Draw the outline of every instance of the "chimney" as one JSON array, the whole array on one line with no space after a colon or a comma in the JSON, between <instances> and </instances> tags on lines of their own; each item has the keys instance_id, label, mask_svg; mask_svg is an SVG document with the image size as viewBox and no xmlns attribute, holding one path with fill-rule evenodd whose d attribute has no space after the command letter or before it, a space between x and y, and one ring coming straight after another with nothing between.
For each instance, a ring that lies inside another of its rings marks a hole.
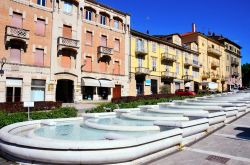
<instances>
[{"instance_id":1,"label":"chimney","mask_svg":"<svg viewBox=\"0 0 250 165\"><path fill-rule=\"evenodd\" d=\"M196 27L195 23L192 23L192 32L196 32Z\"/></svg>"}]
</instances>

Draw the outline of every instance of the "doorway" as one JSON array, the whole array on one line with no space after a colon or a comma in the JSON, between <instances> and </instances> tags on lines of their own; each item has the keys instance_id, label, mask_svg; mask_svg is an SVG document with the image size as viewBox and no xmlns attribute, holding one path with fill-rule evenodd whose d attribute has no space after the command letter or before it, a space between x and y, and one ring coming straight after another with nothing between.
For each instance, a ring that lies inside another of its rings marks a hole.
<instances>
[{"instance_id":1,"label":"doorway","mask_svg":"<svg viewBox=\"0 0 250 165\"><path fill-rule=\"evenodd\" d=\"M115 88L113 88L113 98L120 98L121 96L121 85L115 85Z\"/></svg>"},{"instance_id":2,"label":"doorway","mask_svg":"<svg viewBox=\"0 0 250 165\"><path fill-rule=\"evenodd\" d=\"M73 82L72 80L59 80L57 81L56 94L56 101L61 101L65 103L72 103L73 101L73 93L74 89Z\"/></svg>"}]
</instances>

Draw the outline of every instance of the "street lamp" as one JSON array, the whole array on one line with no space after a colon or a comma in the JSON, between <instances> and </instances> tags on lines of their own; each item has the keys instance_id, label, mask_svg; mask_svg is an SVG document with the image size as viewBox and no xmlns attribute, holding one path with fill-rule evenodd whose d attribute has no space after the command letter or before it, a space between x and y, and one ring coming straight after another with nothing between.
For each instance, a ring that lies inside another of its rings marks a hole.
<instances>
[{"instance_id":1,"label":"street lamp","mask_svg":"<svg viewBox=\"0 0 250 165\"><path fill-rule=\"evenodd\" d=\"M7 59L4 57L3 57L0 62L1 63L0 74L2 77L4 73L3 67L6 63Z\"/></svg>"}]
</instances>

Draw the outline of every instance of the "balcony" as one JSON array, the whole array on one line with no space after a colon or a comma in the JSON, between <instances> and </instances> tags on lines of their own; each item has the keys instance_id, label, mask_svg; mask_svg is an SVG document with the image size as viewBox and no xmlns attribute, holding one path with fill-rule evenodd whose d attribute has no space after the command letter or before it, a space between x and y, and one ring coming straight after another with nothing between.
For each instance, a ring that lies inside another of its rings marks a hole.
<instances>
[{"instance_id":1,"label":"balcony","mask_svg":"<svg viewBox=\"0 0 250 165\"><path fill-rule=\"evenodd\" d=\"M177 59L178 58L174 55L170 54L167 52L163 53L161 55L161 60L167 62L175 62Z\"/></svg>"},{"instance_id":2,"label":"balcony","mask_svg":"<svg viewBox=\"0 0 250 165\"><path fill-rule=\"evenodd\" d=\"M220 75L218 74L212 74L211 77L211 79L216 81L220 79Z\"/></svg>"},{"instance_id":3,"label":"balcony","mask_svg":"<svg viewBox=\"0 0 250 165\"><path fill-rule=\"evenodd\" d=\"M193 68L198 68L198 70L201 66L197 60L193 60L193 65L192 63Z\"/></svg>"},{"instance_id":4,"label":"balcony","mask_svg":"<svg viewBox=\"0 0 250 165\"><path fill-rule=\"evenodd\" d=\"M193 81L193 76L191 75L183 75L183 80L186 81Z\"/></svg>"},{"instance_id":5,"label":"balcony","mask_svg":"<svg viewBox=\"0 0 250 165\"><path fill-rule=\"evenodd\" d=\"M23 41L27 47L28 43L29 37L29 30L24 29L10 26L6 26L5 37L6 37L5 40L7 45L11 40L13 40L14 39Z\"/></svg>"},{"instance_id":6,"label":"balcony","mask_svg":"<svg viewBox=\"0 0 250 165\"><path fill-rule=\"evenodd\" d=\"M210 73L208 72L203 72L202 77L203 80L205 80L209 78L210 78Z\"/></svg>"},{"instance_id":7,"label":"balcony","mask_svg":"<svg viewBox=\"0 0 250 165\"><path fill-rule=\"evenodd\" d=\"M213 61L212 63L211 61L211 68L214 68L215 69L219 67L219 65L220 67L219 62L217 62Z\"/></svg>"},{"instance_id":8,"label":"balcony","mask_svg":"<svg viewBox=\"0 0 250 165\"><path fill-rule=\"evenodd\" d=\"M145 47L143 46L139 47L136 47L135 54L138 55L144 56L148 54L148 53Z\"/></svg>"},{"instance_id":9,"label":"balcony","mask_svg":"<svg viewBox=\"0 0 250 165\"><path fill-rule=\"evenodd\" d=\"M232 60L231 63L232 66L239 66L239 62L236 60Z\"/></svg>"},{"instance_id":10,"label":"balcony","mask_svg":"<svg viewBox=\"0 0 250 165\"><path fill-rule=\"evenodd\" d=\"M150 73L150 72L149 68L141 67L136 67L135 70L135 74L138 75L149 75Z\"/></svg>"},{"instance_id":11,"label":"balcony","mask_svg":"<svg viewBox=\"0 0 250 165\"><path fill-rule=\"evenodd\" d=\"M80 47L79 44L79 40L69 39L70 38L59 37L58 39L58 43L59 49L65 48L78 49Z\"/></svg>"},{"instance_id":12,"label":"balcony","mask_svg":"<svg viewBox=\"0 0 250 165\"><path fill-rule=\"evenodd\" d=\"M192 66L193 64L191 60L192 59L185 58L184 66Z\"/></svg>"},{"instance_id":13,"label":"balcony","mask_svg":"<svg viewBox=\"0 0 250 165\"><path fill-rule=\"evenodd\" d=\"M207 49L208 53L214 55L218 57L221 57L222 56L222 52L219 50L211 47L207 47L209 48Z\"/></svg>"},{"instance_id":14,"label":"balcony","mask_svg":"<svg viewBox=\"0 0 250 165\"><path fill-rule=\"evenodd\" d=\"M174 72L164 71L162 73L161 71L161 76L162 78L171 79L177 78L177 73Z\"/></svg>"},{"instance_id":15,"label":"balcony","mask_svg":"<svg viewBox=\"0 0 250 165\"><path fill-rule=\"evenodd\" d=\"M105 57L109 57L110 58L113 54L113 49L108 47L100 46L98 48L98 52L99 58Z\"/></svg>"},{"instance_id":16,"label":"balcony","mask_svg":"<svg viewBox=\"0 0 250 165\"><path fill-rule=\"evenodd\" d=\"M237 72L233 72L232 76L237 77L239 76L239 73Z\"/></svg>"}]
</instances>

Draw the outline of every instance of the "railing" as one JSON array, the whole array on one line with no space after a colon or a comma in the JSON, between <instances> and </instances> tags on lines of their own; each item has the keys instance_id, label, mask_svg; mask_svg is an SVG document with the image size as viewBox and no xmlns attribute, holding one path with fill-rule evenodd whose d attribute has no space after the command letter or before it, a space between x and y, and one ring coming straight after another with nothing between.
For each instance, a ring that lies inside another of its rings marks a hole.
<instances>
[{"instance_id":1,"label":"railing","mask_svg":"<svg viewBox=\"0 0 250 165\"><path fill-rule=\"evenodd\" d=\"M170 53L166 52L161 54L161 59L166 61L170 61L173 62L177 60L177 59L176 55L168 54Z\"/></svg>"},{"instance_id":2,"label":"railing","mask_svg":"<svg viewBox=\"0 0 250 165\"><path fill-rule=\"evenodd\" d=\"M219 80L221 76L218 74L212 74L211 77L212 80Z\"/></svg>"},{"instance_id":3,"label":"railing","mask_svg":"<svg viewBox=\"0 0 250 165\"><path fill-rule=\"evenodd\" d=\"M141 67L136 67L135 70L136 74L150 74L150 72L149 68Z\"/></svg>"},{"instance_id":4,"label":"railing","mask_svg":"<svg viewBox=\"0 0 250 165\"><path fill-rule=\"evenodd\" d=\"M183 75L183 79L186 81L192 81L194 77L191 75Z\"/></svg>"},{"instance_id":5,"label":"railing","mask_svg":"<svg viewBox=\"0 0 250 165\"><path fill-rule=\"evenodd\" d=\"M222 54L223 53L219 50L211 47L208 47L207 51L210 53L215 54L213 55L221 56Z\"/></svg>"},{"instance_id":6,"label":"railing","mask_svg":"<svg viewBox=\"0 0 250 165\"><path fill-rule=\"evenodd\" d=\"M233 60L232 62L231 60L231 65L234 66L239 66L239 62L237 60Z\"/></svg>"},{"instance_id":7,"label":"railing","mask_svg":"<svg viewBox=\"0 0 250 165\"><path fill-rule=\"evenodd\" d=\"M79 48L79 40L69 39L70 38L59 37L58 40L58 45L64 46L68 47Z\"/></svg>"},{"instance_id":8,"label":"railing","mask_svg":"<svg viewBox=\"0 0 250 165\"><path fill-rule=\"evenodd\" d=\"M113 49L108 47L100 46L98 48L98 53L102 55L113 55Z\"/></svg>"},{"instance_id":9,"label":"railing","mask_svg":"<svg viewBox=\"0 0 250 165\"><path fill-rule=\"evenodd\" d=\"M135 54L138 55L144 55L148 54L147 51L144 46L138 46L140 47L136 46Z\"/></svg>"},{"instance_id":10,"label":"railing","mask_svg":"<svg viewBox=\"0 0 250 165\"><path fill-rule=\"evenodd\" d=\"M176 78L177 77L177 73L176 72L162 71L161 74L162 77L167 78Z\"/></svg>"},{"instance_id":11,"label":"railing","mask_svg":"<svg viewBox=\"0 0 250 165\"><path fill-rule=\"evenodd\" d=\"M20 38L25 39L29 39L29 30L27 30L20 28L10 26L6 26L6 35L9 36Z\"/></svg>"},{"instance_id":12,"label":"railing","mask_svg":"<svg viewBox=\"0 0 250 165\"><path fill-rule=\"evenodd\" d=\"M211 63L211 67L214 68L215 68L219 67L219 63L214 61L212 62Z\"/></svg>"}]
</instances>

